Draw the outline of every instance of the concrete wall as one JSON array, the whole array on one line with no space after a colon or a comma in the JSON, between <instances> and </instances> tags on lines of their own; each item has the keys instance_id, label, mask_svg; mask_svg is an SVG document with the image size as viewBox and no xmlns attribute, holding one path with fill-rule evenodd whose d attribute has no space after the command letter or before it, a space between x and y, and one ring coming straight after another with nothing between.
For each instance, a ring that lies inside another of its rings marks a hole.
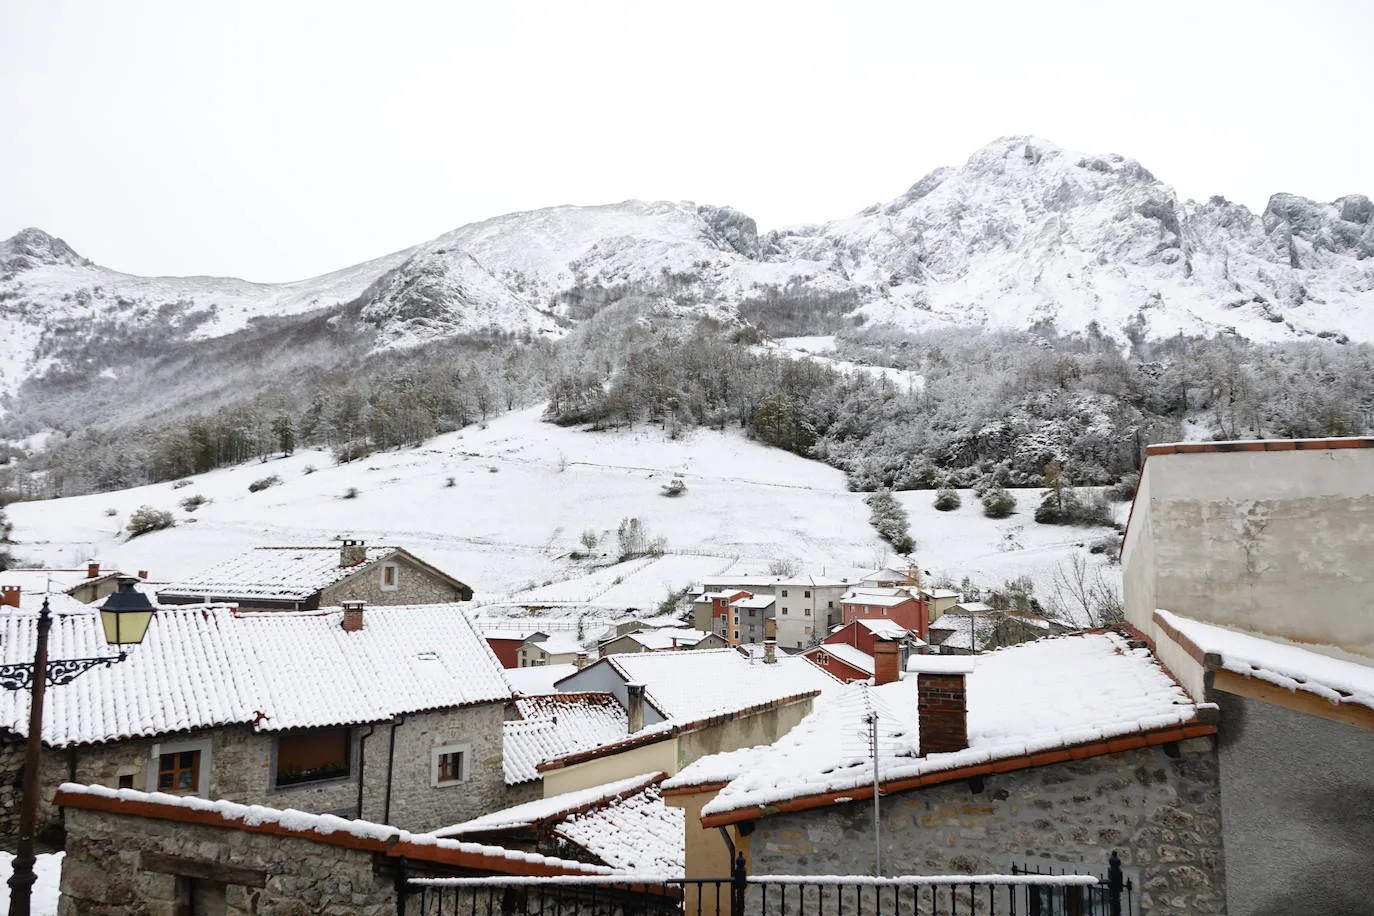
<instances>
[{"instance_id":1,"label":"concrete wall","mask_svg":"<svg viewBox=\"0 0 1374 916\"><path fill-rule=\"evenodd\" d=\"M545 798L647 773L660 772L673 776L679 769L676 739L671 738L568 766L548 771L543 774L543 789Z\"/></svg>"},{"instance_id":2,"label":"concrete wall","mask_svg":"<svg viewBox=\"0 0 1374 916\"><path fill-rule=\"evenodd\" d=\"M188 878L152 869L168 867L170 862L186 862L186 871L237 869L260 875L261 885L226 883L222 890L225 916L304 916L304 914L347 913L360 916L392 916L397 899L390 875L374 873L372 853L292 838L75 809L67 811L67 853L62 868L59 916L171 916L192 911Z\"/></svg>"},{"instance_id":3,"label":"concrete wall","mask_svg":"<svg viewBox=\"0 0 1374 916\"><path fill-rule=\"evenodd\" d=\"M202 767L208 766L201 795L210 798L383 821L386 810L387 769L392 725L353 727L350 774L344 777L280 788L274 787L276 736L239 725L176 735L44 752L39 820L50 835L60 826L59 813L50 803L57 786L66 780L118 788L121 776L132 776L132 788L155 792L158 756L172 749L193 745L202 748ZM396 730L394 765L391 780L391 824L418 832L449 825L511 804L502 769L502 702L409 716ZM9 741L0 745L0 840L11 846L17 833L19 802L18 775L23 756L23 742ZM431 786L431 749L449 744L470 747L469 780L456 786ZM364 768L363 808L358 811L360 766ZM361 743L371 728L364 755Z\"/></svg>"},{"instance_id":4,"label":"concrete wall","mask_svg":"<svg viewBox=\"0 0 1374 916\"><path fill-rule=\"evenodd\" d=\"M1369 595L1374 592L1374 563L1368 562L1374 537L1374 448L1297 451L1150 455L1136 499L1124 554L1128 616L1139 627L1157 607L1210 622L1251 629L1304 642L1330 645L1374 657L1374 614L1369 609Z\"/></svg>"},{"instance_id":5,"label":"concrete wall","mask_svg":"<svg viewBox=\"0 0 1374 916\"><path fill-rule=\"evenodd\" d=\"M753 713L680 735L677 742L678 750L677 770L704 756L761 745L772 744L794 727L811 712L813 705L810 697L776 708Z\"/></svg>"},{"instance_id":6,"label":"concrete wall","mask_svg":"<svg viewBox=\"0 0 1374 916\"><path fill-rule=\"evenodd\" d=\"M1211 738L1183 741L1176 759L1157 747L988 777L978 793L965 781L888 795L882 799L881 834L885 874L1007 873L1013 863L1105 875L1109 853L1118 850L1127 876L1136 883L1135 912L1195 916L1226 913L1217 755ZM873 839L871 800L759 818L746 842L751 874L871 874Z\"/></svg>"},{"instance_id":7,"label":"concrete wall","mask_svg":"<svg viewBox=\"0 0 1374 916\"><path fill-rule=\"evenodd\" d=\"M1218 692L1213 697L1221 706L1223 726L1220 745L1222 824L1227 866L1226 885L1230 916L1274 916L1297 913L1307 916L1334 916L1374 911L1374 732L1304 714L1256 700Z\"/></svg>"},{"instance_id":8,"label":"concrete wall","mask_svg":"<svg viewBox=\"0 0 1374 916\"><path fill-rule=\"evenodd\" d=\"M361 601L373 605L416 605L449 603L464 600L456 588L409 561L404 556L396 555L385 560L372 563L355 573L325 588L321 593L319 607L335 607L345 601ZM390 588L383 585L383 566L395 564L398 568L396 587Z\"/></svg>"}]
</instances>

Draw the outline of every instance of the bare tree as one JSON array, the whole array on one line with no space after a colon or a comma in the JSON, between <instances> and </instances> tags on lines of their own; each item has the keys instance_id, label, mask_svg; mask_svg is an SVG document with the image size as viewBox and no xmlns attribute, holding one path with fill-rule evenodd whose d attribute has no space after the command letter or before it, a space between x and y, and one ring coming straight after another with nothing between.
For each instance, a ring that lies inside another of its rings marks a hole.
<instances>
[{"instance_id":1,"label":"bare tree","mask_svg":"<svg viewBox=\"0 0 1374 916\"><path fill-rule=\"evenodd\" d=\"M1119 590L1104 578L1100 569L1090 569L1087 560L1078 553L1070 557L1067 570L1063 563L1056 565L1052 580L1052 604L1062 617L1078 625L1085 623L1092 628L1107 626L1124 621L1124 608Z\"/></svg>"}]
</instances>

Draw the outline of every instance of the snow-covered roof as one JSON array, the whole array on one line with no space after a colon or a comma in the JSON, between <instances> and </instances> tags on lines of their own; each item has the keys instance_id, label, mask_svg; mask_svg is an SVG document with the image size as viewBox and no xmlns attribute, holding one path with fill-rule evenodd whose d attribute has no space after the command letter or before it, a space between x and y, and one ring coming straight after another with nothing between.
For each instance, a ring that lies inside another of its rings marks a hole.
<instances>
[{"instance_id":1,"label":"snow-covered roof","mask_svg":"<svg viewBox=\"0 0 1374 916\"><path fill-rule=\"evenodd\" d=\"M966 601L957 603L956 602L955 609L964 613L986 613L994 610L992 607L980 601Z\"/></svg>"},{"instance_id":2,"label":"snow-covered roof","mask_svg":"<svg viewBox=\"0 0 1374 916\"><path fill-rule=\"evenodd\" d=\"M1199 621L1159 609L1155 614L1156 618L1185 637L1202 653L1216 657L1211 666L1266 682L1290 690L1315 694L1337 705L1349 704L1374 709L1374 664L1364 664L1327 655L1276 638L1247 633Z\"/></svg>"},{"instance_id":3,"label":"snow-covered roof","mask_svg":"<svg viewBox=\"0 0 1374 916\"><path fill-rule=\"evenodd\" d=\"M858 577L863 582L876 581L882 582L889 581L907 582L909 577L909 573L905 571L900 571L889 568L881 568L865 572Z\"/></svg>"},{"instance_id":4,"label":"snow-covered roof","mask_svg":"<svg viewBox=\"0 0 1374 916\"><path fill-rule=\"evenodd\" d=\"M878 711L880 780L886 782L1194 722L1198 709L1145 649L1131 649L1124 638L1110 632L1043 640L980 656L967 680L969 749L920 757L916 677L877 687L854 685L833 694L702 809L704 816L860 788L873 782L874 772L863 721L871 709Z\"/></svg>"},{"instance_id":5,"label":"snow-covered roof","mask_svg":"<svg viewBox=\"0 0 1374 916\"><path fill-rule=\"evenodd\" d=\"M557 632L527 641L550 655L576 655L586 652L585 648L573 633Z\"/></svg>"},{"instance_id":6,"label":"snow-covered roof","mask_svg":"<svg viewBox=\"0 0 1374 916\"><path fill-rule=\"evenodd\" d=\"M692 628L684 627L643 629L611 639L628 638L652 651L691 647L712 634Z\"/></svg>"},{"instance_id":7,"label":"snow-covered roof","mask_svg":"<svg viewBox=\"0 0 1374 916\"><path fill-rule=\"evenodd\" d=\"M768 750L767 744L714 754L699 758L662 783L661 788L670 794L675 790L687 790L713 785L722 785L738 777L748 769L759 755Z\"/></svg>"},{"instance_id":8,"label":"snow-covered roof","mask_svg":"<svg viewBox=\"0 0 1374 916\"><path fill-rule=\"evenodd\" d=\"M921 589L925 594L931 598L938 599L949 598L951 597L956 598L960 597L962 593L956 590L945 588Z\"/></svg>"},{"instance_id":9,"label":"snow-covered roof","mask_svg":"<svg viewBox=\"0 0 1374 916\"><path fill-rule=\"evenodd\" d=\"M870 675L874 674L874 661L873 656L854 646L844 643L824 643L808 652L818 652L823 651L853 668Z\"/></svg>"},{"instance_id":10,"label":"snow-covered roof","mask_svg":"<svg viewBox=\"0 0 1374 916\"><path fill-rule=\"evenodd\" d=\"M89 576L87 566L79 569L47 569L11 568L0 572L0 586L13 586L21 588L21 593L43 593L51 589L56 592L69 592L81 586L113 578L124 577L137 579L140 577L110 569L100 570L96 576Z\"/></svg>"},{"instance_id":11,"label":"snow-covered roof","mask_svg":"<svg viewBox=\"0 0 1374 916\"><path fill-rule=\"evenodd\" d=\"M362 562L346 566L340 565L341 547L335 546L258 547L214 565L189 578L172 583L158 592L164 596L204 596L220 600L240 597L264 600L299 601L306 599L328 586L358 571L368 564L387 558L400 549L393 546L365 546L365 558Z\"/></svg>"},{"instance_id":12,"label":"snow-covered roof","mask_svg":"<svg viewBox=\"0 0 1374 916\"><path fill-rule=\"evenodd\" d=\"M706 588L719 590L730 589L743 589L767 587L833 588L847 585L853 580L806 575L789 576L765 575L744 575L725 577L716 577L704 579L703 584Z\"/></svg>"},{"instance_id":13,"label":"snow-covered roof","mask_svg":"<svg viewBox=\"0 0 1374 916\"><path fill-rule=\"evenodd\" d=\"M898 590L875 590L871 591L852 591L845 594L841 599L844 603L848 603L882 607L895 607L914 600L912 596L904 591ZM894 594L883 594L883 592L897 592Z\"/></svg>"},{"instance_id":14,"label":"snow-covered roof","mask_svg":"<svg viewBox=\"0 0 1374 916\"><path fill-rule=\"evenodd\" d=\"M868 630L877 637L888 639L902 639L912 636L912 632L889 618L857 618L854 623ZM844 629L842 625L835 630Z\"/></svg>"},{"instance_id":15,"label":"snow-covered roof","mask_svg":"<svg viewBox=\"0 0 1374 916\"><path fill-rule=\"evenodd\" d=\"M446 838L529 828L559 820L594 805L636 793L664 778L662 773L652 772L536 800L486 814L458 824L432 831L431 836Z\"/></svg>"},{"instance_id":16,"label":"snow-covered roof","mask_svg":"<svg viewBox=\"0 0 1374 916\"><path fill-rule=\"evenodd\" d=\"M626 683L643 683L646 688L646 698L666 719L682 721L701 719L746 707L819 690L823 692L840 688L839 682L803 658L785 656L780 652L774 664L748 658L731 648L678 652L613 655L601 661L614 668Z\"/></svg>"},{"instance_id":17,"label":"snow-covered roof","mask_svg":"<svg viewBox=\"0 0 1374 916\"><path fill-rule=\"evenodd\" d=\"M89 671L70 683L47 691L42 738L51 746L92 743L239 723L266 731L382 721L404 713L509 699L512 691L493 652L460 610L430 606L368 607L362 631L344 632L338 609L305 612L242 612L223 606L162 607L153 620L143 643L130 649L125 661ZM52 658L74 658L116 654L104 641L98 614L90 607L86 613L55 614L49 647ZM35 648L37 614L21 612L0 615L0 663L30 662ZM26 693L0 691L0 726L22 736L28 732L28 699Z\"/></svg>"},{"instance_id":18,"label":"snow-covered roof","mask_svg":"<svg viewBox=\"0 0 1374 916\"><path fill-rule=\"evenodd\" d=\"M510 668L505 670L506 677L515 692L528 696L557 693L556 682L574 673L578 670L574 663L528 666L521 668Z\"/></svg>"},{"instance_id":19,"label":"snow-covered roof","mask_svg":"<svg viewBox=\"0 0 1374 916\"><path fill-rule=\"evenodd\" d=\"M628 718L625 710L614 696L608 693L572 693L522 698L515 704L522 719L503 722L503 763L505 780L510 786L539 779L538 764L624 739L628 733Z\"/></svg>"},{"instance_id":20,"label":"snow-covered roof","mask_svg":"<svg viewBox=\"0 0 1374 916\"><path fill-rule=\"evenodd\" d=\"M583 849L593 857L618 870L638 874L660 874L679 878L685 876L685 813L683 809L665 805L658 785L650 785L642 791L569 816L554 828L555 834Z\"/></svg>"},{"instance_id":21,"label":"snow-covered roof","mask_svg":"<svg viewBox=\"0 0 1374 916\"><path fill-rule=\"evenodd\" d=\"M972 650L982 648L995 632L1000 617L976 614L945 613L929 625L929 632L949 632L948 636L937 644L942 647L946 647Z\"/></svg>"},{"instance_id":22,"label":"snow-covered roof","mask_svg":"<svg viewBox=\"0 0 1374 916\"><path fill-rule=\"evenodd\" d=\"M771 595L756 595L738 599L730 603L728 606L734 608L757 609L766 608L774 604L777 599Z\"/></svg>"},{"instance_id":23,"label":"snow-covered roof","mask_svg":"<svg viewBox=\"0 0 1374 916\"><path fill-rule=\"evenodd\" d=\"M524 641L537 633L548 633L544 628L531 625L518 628L507 626L493 626L480 619L473 622L485 638L492 639Z\"/></svg>"},{"instance_id":24,"label":"snow-covered roof","mask_svg":"<svg viewBox=\"0 0 1374 916\"><path fill-rule=\"evenodd\" d=\"M968 674L973 672L976 664L975 656L941 655L913 655L908 658L905 670L910 673L943 674Z\"/></svg>"}]
</instances>

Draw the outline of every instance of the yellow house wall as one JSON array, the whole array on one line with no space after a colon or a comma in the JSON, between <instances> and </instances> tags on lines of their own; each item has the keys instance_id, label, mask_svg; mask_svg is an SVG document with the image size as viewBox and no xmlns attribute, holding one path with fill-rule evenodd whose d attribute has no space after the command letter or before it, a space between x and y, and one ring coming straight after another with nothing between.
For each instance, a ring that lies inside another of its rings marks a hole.
<instances>
[{"instance_id":1,"label":"yellow house wall","mask_svg":"<svg viewBox=\"0 0 1374 916\"><path fill-rule=\"evenodd\" d=\"M677 739L671 738L627 750L619 753L548 771L543 774L544 794L546 798L572 791L596 786L642 774L656 772L674 775L679 771Z\"/></svg>"}]
</instances>

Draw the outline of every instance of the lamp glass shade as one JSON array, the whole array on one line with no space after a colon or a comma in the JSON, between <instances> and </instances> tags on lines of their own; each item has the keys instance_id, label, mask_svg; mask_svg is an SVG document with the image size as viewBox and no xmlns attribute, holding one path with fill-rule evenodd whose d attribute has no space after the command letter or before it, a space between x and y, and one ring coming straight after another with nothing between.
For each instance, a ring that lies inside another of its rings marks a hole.
<instances>
[{"instance_id":1,"label":"lamp glass shade","mask_svg":"<svg viewBox=\"0 0 1374 916\"><path fill-rule=\"evenodd\" d=\"M111 645L131 645L141 643L146 633L154 613L152 609L142 610L113 610L103 607L100 612L106 642Z\"/></svg>"},{"instance_id":2,"label":"lamp glass shade","mask_svg":"<svg viewBox=\"0 0 1374 916\"><path fill-rule=\"evenodd\" d=\"M100 613L106 641L112 645L134 645L142 642L155 611L154 607L145 595L134 588L134 579L122 578L119 583L119 590L111 594L101 606Z\"/></svg>"}]
</instances>

